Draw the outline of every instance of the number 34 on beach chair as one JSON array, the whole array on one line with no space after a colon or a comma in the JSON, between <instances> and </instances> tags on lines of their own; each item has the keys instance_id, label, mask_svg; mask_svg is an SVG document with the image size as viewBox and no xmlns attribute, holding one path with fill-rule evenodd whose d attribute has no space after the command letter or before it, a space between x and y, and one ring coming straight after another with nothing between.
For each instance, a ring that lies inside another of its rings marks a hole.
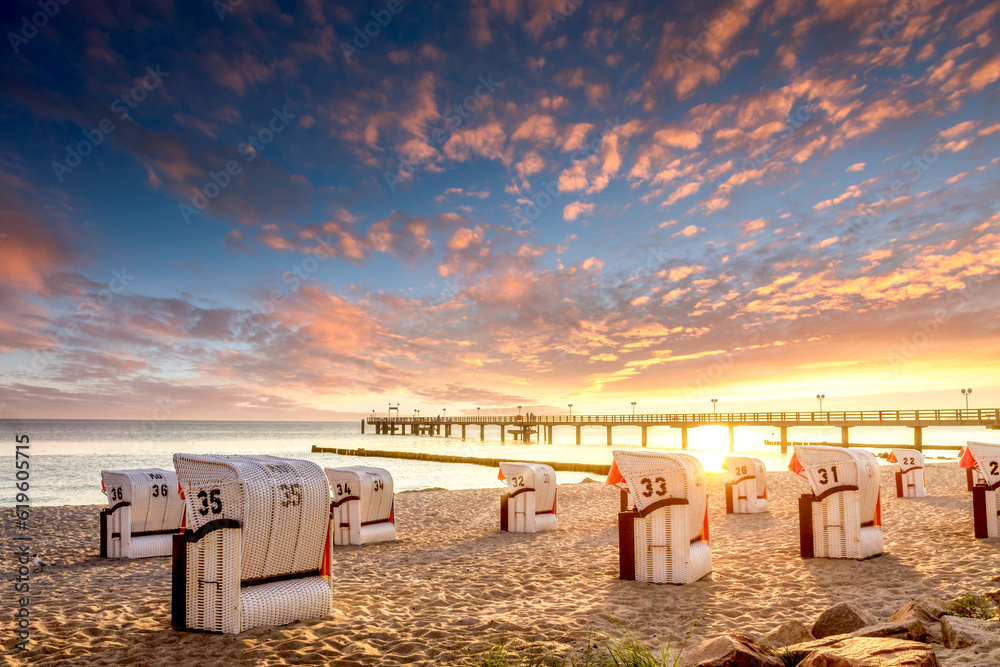
<instances>
[{"instance_id":1,"label":"number 34 on beach chair","mask_svg":"<svg viewBox=\"0 0 1000 667\"><path fill-rule=\"evenodd\" d=\"M395 540L393 480L389 471L381 468L365 466L346 467L325 469L332 493L331 514L332 545L358 545Z\"/></svg>"},{"instance_id":2,"label":"number 34 on beach chair","mask_svg":"<svg viewBox=\"0 0 1000 667\"><path fill-rule=\"evenodd\" d=\"M998 513L998 496L1000 492L1000 444L969 441L960 456L960 466L974 474L974 484L971 489L973 496L974 533L976 538L991 538L1000 537L1000 513Z\"/></svg>"},{"instance_id":3,"label":"number 34 on beach chair","mask_svg":"<svg viewBox=\"0 0 1000 667\"><path fill-rule=\"evenodd\" d=\"M686 584L694 582L712 572L712 556L709 540L707 478L701 463L694 457L686 454L624 451L613 451L614 460L606 483L622 489L622 510L619 514L620 579L654 583Z\"/></svg>"},{"instance_id":4,"label":"number 34 on beach chair","mask_svg":"<svg viewBox=\"0 0 1000 667\"><path fill-rule=\"evenodd\" d=\"M879 472L877 460L873 454L864 450L815 445L811 446L797 446L788 469L806 478L813 492L801 495L799 501L800 539L800 553L803 558L822 557L826 558L865 559L883 554L884 538L881 525Z\"/></svg>"},{"instance_id":5,"label":"number 34 on beach chair","mask_svg":"<svg viewBox=\"0 0 1000 667\"><path fill-rule=\"evenodd\" d=\"M172 548L172 535L180 530L184 514L183 502L177 491L177 475L172 471L157 469L140 469L136 470L102 471L102 489L107 496L109 507L101 509L100 522L101 539L99 555L103 558L141 558L170 555Z\"/></svg>"},{"instance_id":6,"label":"number 34 on beach chair","mask_svg":"<svg viewBox=\"0 0 1000 667\"><path fill-rule=\"evenodd\" d=\"M501 462L498 479L507 483L508 491L501 496L500 517L500 530L510 532L532 533L557 529L556 502L557 485L555 472L551 466L535 463Z\"/></svg>"},{"instance_id":7,"label":"number 34 on beach chair","mask_svg":"<svg viewBox=\"0 0 1000 667\"><path fill-rule=\"evenodd\" d=\"M331 613L332 606L326 555L330 512L330 490L325 471L315 463L269 456L202 456L174 454L174 461L186 508L186 530L173 540L172 624L174 628L234 634L262 625L282 625Z\"/></svg>"}]
</instances>

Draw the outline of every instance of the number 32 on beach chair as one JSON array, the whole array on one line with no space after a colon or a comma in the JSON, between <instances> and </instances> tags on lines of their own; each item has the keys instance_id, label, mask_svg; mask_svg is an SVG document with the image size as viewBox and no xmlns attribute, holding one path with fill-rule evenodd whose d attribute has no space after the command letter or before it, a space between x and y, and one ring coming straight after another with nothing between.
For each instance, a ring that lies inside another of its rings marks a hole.
<instances>
[{"instance_id":1,"label":"number 32 on beach chair","mask_svg":"<svg viewBox=\"0 0 1000 667\"><path fill-rule=\"evenodd\" d=\"M806 478L813 492L801 495L799 501L800 539L800 553L803 558L820 557L824 558L865 559L880 555L884 552L884 538L881 525L879 472L877 460L873 454L864 450L819 445L813 446L797 446L788 469Z\"/></svg>"},{"instance_id":2,"label":"number 32 on beach chair","mask_svg":"<svg viewBox=\"0 0 1000 667\"><path fill-rule=\"evenodd\" d=\"M508 491L501 496L500 519L500 530L510 532L532 533L557 529L556 502L557 485L555 472L551 466L535 463L501 462L498 479L507 483Z\"/></svg>"}]
</instances>

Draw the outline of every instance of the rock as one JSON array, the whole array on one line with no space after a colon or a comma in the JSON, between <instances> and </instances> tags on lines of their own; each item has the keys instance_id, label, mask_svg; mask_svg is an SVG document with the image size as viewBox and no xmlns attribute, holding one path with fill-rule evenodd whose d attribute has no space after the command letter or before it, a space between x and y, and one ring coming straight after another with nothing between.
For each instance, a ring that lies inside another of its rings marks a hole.
<instances>
[{"instance_id":1,"label":"rock","mask_svg":"<svg viewBox=\"0 0 1000 667\"><path fill-rule=\"evenodd\" d=\"M786 621L766 635L766 639L771 646L785 646L813 640L814 638L809 629L802 622L795 620L790 621Z\"/></svg>"},{"instance_id":2,"label":"rock","mask_svg":"<svg viewBox=\"0 0 1000 667\"><path fill-rule=\"evenodd\" d=\"M917 604L927 613L937 619L939 619L947 613L942 601L930 598L921 598L917 600Z\"/></svg>"},{"instance_id":3,"label":"rock","mask_svg":"<svg viewBox=\"0 0 1000 667\"><path fill-rule=\"evenodd\" d=\"M931 613L919 602L913 601L896 610L889 618L888 622L892 623L913 620L919 621L925 625L931 624L936 622L944 612L943 608L940 609L941 614L937 614L935 609L935 613Z\"/></svg>"},{"instance_id":4,"label":"rock","mask_svg":"<svg viewBox=\"0 0 1000 667\"><path fill-rule=\"evenodd\" d=\"M823 612L812 628L811 634L818 639L837 634L851 633L863 627L877 624L877 619L866 611L851 603L844 602L836 605Z\"/></svg>"},{"instance_id":5,"label":"rock","mask_svg":"<svg viewBox=\"0 0 1000 667\"><path fill-rule=\"evenodd\" d=\"M921 621L917 620L902 621L885 623L865 627L851 633L851 637L870 637L893 638L922 642L926 642L928 637L928 630Z\"/></svg>"},{"instance_id":6,"label":"rock","mask_svg":"<svg viewBox=\"0 0 1000 667\"><path fill-rule=\"evenodd\" d=\"M787 646L780 651L789 654L793 657L796 664L801 661L811 653L818 649L826 647L851 637L847 634L833 635L821 639L817 639Z\"/></svg>"},{"instance_id":7,"label":"rock","mask_svg":"<svg viewBox=\"0 0 1000 667\"><path fill-rule=\"evenodd\" d=\"M933 649L922 643L886 638L850 637L813 651L797 667L878 667L882 666L903 667L941 667Z\"/></svg>"},{"instance_id":8,"label":"rock","mask_svg":"<svg viewBox=\"0 0 1000 667\"><path fill-rule=\"evenodd\" d=\"M745 635L732 634L705 641L700 645L685 654L683 664L688 667L782 667L782 662L766 648L758 644Z\"/></svg>"},{"instance_id":9,"label":"rock","mask_svg":"<svg viewBox=\"0 0 1000 667\"><path fill-rule=\"evenodd\" d=\"M1000 646L1000 622L951 616L946 615L940 620L944 646L948 648L955 649L976 645L988 649Z\"/></svg>"}]
</instances>

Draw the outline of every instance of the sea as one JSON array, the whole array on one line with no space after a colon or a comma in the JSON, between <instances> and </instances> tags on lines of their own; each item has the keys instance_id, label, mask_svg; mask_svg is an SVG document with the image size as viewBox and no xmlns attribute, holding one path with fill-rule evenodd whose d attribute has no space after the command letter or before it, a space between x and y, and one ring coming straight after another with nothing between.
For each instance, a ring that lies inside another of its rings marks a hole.
<instances>
[{"instance_id":1,"label":"sea","mask_svg":"<svg viewBox=\"0 0 1000 667\"><path fill-rule=\"evenodd\" d=\"M575 427L554 427L552 444L500 442L498 427L487 427L485 441L480 442L478 426L467 427L467 439L460 438L460 429L454 426L451 437L399 435L362 434L360 420L348 422L237 421L26 420L0 419L0 506L14 506L18 468L14 467L16 438L28 437L28 447L20 451L27 455L31 505L87 505L107 503L101 488L101 471L143 468L173 468L173 453L218 454L263 454L310 460L324 466L368 465L386 468L392 473L396 493L425 489L502 488L495 467L311 452L313 445L330 448L404 451L525 461L610 464L613 450L641 447L641 430L637 427L615 426L612 447L607 446L605 427L583 427L581 445L575 444ZM785 470L792 455L763 442L781 439L776 427L738 427L735 432L735 453L762 458L768 470ZM689 429L689 453L698 457L709 472L718 471L729 449L728 430L720 425ZM969 440L1000 441L1000 434L982 428L930 427L923 430L924 445L963 445ZM852 443L912 446L912 429L893 427L855 427L850 433ZM840 443L840 428L800 427L789 429L789 441ZM648 450L680 451L680 430L653 426L648 431ZM558 483L573 483L598 476L591 473L558 472ZM924 450L927 458L957 459L957 451Z\"/></svg>"}]
</instances>

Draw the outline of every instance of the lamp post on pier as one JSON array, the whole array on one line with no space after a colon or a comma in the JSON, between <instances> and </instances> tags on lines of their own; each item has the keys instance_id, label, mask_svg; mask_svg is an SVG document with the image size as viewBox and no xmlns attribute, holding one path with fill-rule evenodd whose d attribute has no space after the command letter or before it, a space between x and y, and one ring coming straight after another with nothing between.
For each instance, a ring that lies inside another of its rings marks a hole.
<instances>
[{"instance_id":1,"label":"lamp post on pier","mask_svg":"<svg viewBox=\"0 0 1000 667\"><path fill-rule=\"evenodd\" d=\"M713 415L717 414L716 407L718 400L717 398L716 398L711 399L711 400L713 404Z\"/></svg>"},{"instance_id":2,"label":"lamp post on pier","mask_svg":"<svg viewBox=\"0 0 1000 667\"><path fill-rule=\"evenodd\" d=\"M480 407L477 407L477 419L481 418L480 417Z\"/></svg>"},{"instance_id":3,"label":"lamp post on pier","mask_svg":"<svg viewBox=\"0 0 1000 667\"><path fill-rule=\"evenodd\" d=\"M819 410L822 414L822 400L826 398L825 394L817 394L816 397L819 401Z\"/></svg>"},{"instance_id":4,"label":"lamp post on pier","mask_svg":"<svg viewBox=\"0 0 1000 667\"><path fill-rule=\"evenodd\" d=\"M568 403L569 412L569 416L572 417L572 411L573 405L571 402L569 405Z\"/></svg>"},{"instance_id":5,"label":"lamp post on pier","mask_svg":"<svg viewBox=\"0 0 1000 667\"><path fill-rule=\"evenodd\" d=\"M632 415L634 418L635 414L635 411L636 401L632 401L631 403L632 407Z\"/></svg>"},{"instance_id":6,"label":"lamp post on pier","mask_svg":"<svg viewBox=\"0 0 1000 667\"><path fill-rule=\"evenodd\" d=\"M969 398L972 392L971 388L967 389L961 389L961 392L965 398L966 406L966 410L970 409L969 408Z\"/></svg>"}]
</instances>

